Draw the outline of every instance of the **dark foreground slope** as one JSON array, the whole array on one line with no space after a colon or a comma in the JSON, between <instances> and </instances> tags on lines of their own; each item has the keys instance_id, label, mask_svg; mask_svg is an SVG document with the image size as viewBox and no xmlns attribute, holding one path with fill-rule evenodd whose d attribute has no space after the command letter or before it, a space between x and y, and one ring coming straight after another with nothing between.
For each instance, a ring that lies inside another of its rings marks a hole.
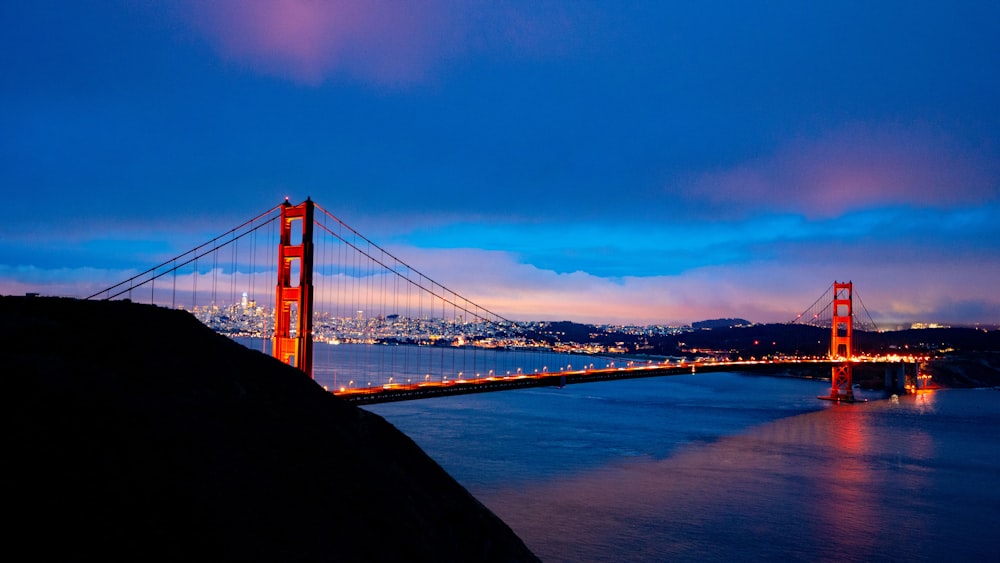
<instances>
[{"instance_id":1,"label":"dark foreground slope","mask_svg":"<svg viewBox=\"0 0 1000 563\"><path fill-rule=\"evenodd\" d=\"M514 561L535 559L511 530L463 489L409 439L379 417L343 403L293 369L211 332L187 313L122 302L90 302L61 299L0 297L0 366L7 423L4 504L8 552L31 554L31 559L69 558L313 560L359 560Z\"/></svg>"}]
</instances>

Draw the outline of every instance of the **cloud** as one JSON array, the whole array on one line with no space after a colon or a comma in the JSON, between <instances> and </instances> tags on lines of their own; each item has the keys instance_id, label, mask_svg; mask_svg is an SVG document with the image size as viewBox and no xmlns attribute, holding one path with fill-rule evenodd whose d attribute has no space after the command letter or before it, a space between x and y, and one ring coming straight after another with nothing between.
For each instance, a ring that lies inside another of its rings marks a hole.
<instances>
[{"instance_id":1,"label":"cloud","mask_svg":"<svg viewBox=\"0 0 1000 563\"><path fill-rule=\"evenodd\" d=\"M387 245L389 251L433 280L480 306L513 320L570 320L601 323L676 324L717 317L742 317L758 322L786 322L817 300L833 280L854 281L870 314L884 327L914 322L999 323L995 281L1000 278L1000 261L991 241L997 240L996 205L954 210L915 209L865 210L836 219L808 222L797 216L757 217L751 221L717 225L703 232L695 225L663 226L633 225L620 231L568 225L557 235L525 225L492 225L480 232L469 224L441 239L469 243L465 249L429 244L420 237ZM36 247L21 255L20 265L0 265L0 293L87 296L171 257L154 238L77 239L67 246ZM244 291L267 306L272 302L275 284L273 267L274 233L264 228L256 238L244 239L194 263L184 264L176 275L159 268L161 279L130 294L137 301L145 301L154 291L159 305L227 304ZM350 311L403 305L370 295L372 288L405 286L328 236L317 241L316 302L329 302L348 294L367 301L349 304ZM511 233L520 233L515 249L509 249ZM601 244L607 246L603 256L594 255ZM376 252L378 258L391 265L398 264ZM105 268L83 267L101 263Z\"/></svg>"},{"instance_id":2,"label":"cloud","mask_svg":"<svg viewBox=\"0 0 1000 563\"><path fill-rule=\"evenodd\" d=\"M700 174L681 187L681 193L690 200L708 205L712 211L731 214L754 213L761 209L798 212L811 217L832 217L847 212L874 206L904 205L950 207L996 200L1000 192L997 180L998 162L976 147L964 146L945 135L921 126L871 126L854 123L819 138L801 138L787 144L769 156L747 162L733 168Z\"/></svg>"},{"instance_id":3,"label":"cloud","mask_svg":"<svg viewBox=\"0 0 1000 563\"><path fill-rule=\"evenodd\" d=\"M787 322L818 299L834 280L854 281L870 313L879 324L924 321L957 323L1000 322L994 315L1000 305L995 296L994 283L1000 276L1000 263L993 261L982 262L981 257L957 257L946 267L936 267L929 261L920 276L913 276L914 266L921 259L873 261L867 253L855 258L850 251L837 255L828 247L821 247L805 260L762 260L747 264L704 266L675 275L631 276L608 279L582 272L559 273L519 262L512 253L466 249L438 250L400 247L391 250L419 267L427 275L482 306L512 319L574 320L583 322L684 323L708 318L740 316L756 322Z\"/></svg>"},{"instance_id":4,"label":"cloud","mask_svg":"<svg viewBox=\"0 0 1000 563\"><path fill-rule=\"evenodd\" d=\"M584 272L606 278L672 276L714 265L738 266L757 263L788 262L804 267L838 262L847 254L855 263L912 262L916 259L947 263L961 252L964 260L988 260L997 258L992 243L1000 237L1000 225L994 220L1000 208L1000 203L966 208L942 209L902 206L860 210L833 217L809 219L792 213L778 214L766 210L749 217L710 221L676 217L664 222L621 221L601 222L562 222L557 225L498 221L442 223L434 227L423 225L394 234L392 239L425 248L473 248L511 253L519 262L560 273Z\"/></svg>"},{"instance_id":5,"label":"cloud","mask_svg":"<svg viewBox=\"0 0 1000 563\"><path fill-rule=\"evenodd\" d=\"M43 268L35 266L12 266L0 264L0 295L23 295L27 293L37 293L48 296L73 297L83 298L137 274L137 270L116 270L88 267Z\"/></svg>"},{"instance_id":6,"label":"cloud","mask_svg":"<svg viewBox=\"0 0 1000 563\"><path fill-rule=\"evenodd\" d=\"M421 82L442 62L462 56L471 51L508 51L535 56L565 48L566 31L572 27L569 12L554 8L429 0L414 2L327 0L220 0L213 2L192 2L186 5L186 19L224 59L248 66L256 71L314 85L341 73L384 86Z\"/></svg>"},{"instance_id":7,"label":"cloud","mask_svg":"<svg viewBox=\"0 0 1000 563\"><path fill-rule=\"evenodd\" d=\"M675 324L720 317L742 317L757 322L787 322L824 294L834 279L852 282L874 320L886 329L911 322L999 323L1000 302L995 295L996 279L1000 279L1000 262L958 256L944 268L930 262L914 276L914 261L889 260L874 263L867 255L854 259L849 251L836 260L814 258L810 261L763 261L742 265L716 265L697 268L675 275L605 278L582 272L561 273L519 262L512 253L471 249L431 249L396 247L389 250L437 282L482 307L513 320L569 320L598 323ZM206 270L212 263L206 259L196 280L189 269L156 281L156 301L162 305L229 304L245 291L265 305L273 302L274 272L232 275L220 267ZM18 267L0 266L0 294L16 294L28 292L81 297L97 292L135 274L135 270ZM345 285L356 272L330 274L321 271L314 275L318 302L329 302L344 294L369 304L348 310L377 308L387 314L403 302L368 295L373 288L402 286L404 293L417 304L417 292L405 293L406 286L389 279L372 283L379 272L361 267L362 285ZM131 293L133 300L145 302L153 292L148 285ZM817 253L830 257L826 247ZM191 296L196 287L200 297Z\"/></svg>"}]
</instances>

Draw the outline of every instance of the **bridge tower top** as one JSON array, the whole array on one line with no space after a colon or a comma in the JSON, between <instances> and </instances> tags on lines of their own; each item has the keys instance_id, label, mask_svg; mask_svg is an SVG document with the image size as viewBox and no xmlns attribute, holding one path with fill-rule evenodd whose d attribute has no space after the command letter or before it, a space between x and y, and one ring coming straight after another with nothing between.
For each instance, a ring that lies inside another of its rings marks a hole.
<instances>
[{"instance_id":1,"label":"bridge tower top","mask_svg":"<svg viewBox=\"0 0 1000 563\"><path fill-rule=\"evenodd\" d=\"M832 319L832 328L830 352L831 359L850 359L853 355L853 282L835 282L833 286Z\"/></svg>"}]
</instances>

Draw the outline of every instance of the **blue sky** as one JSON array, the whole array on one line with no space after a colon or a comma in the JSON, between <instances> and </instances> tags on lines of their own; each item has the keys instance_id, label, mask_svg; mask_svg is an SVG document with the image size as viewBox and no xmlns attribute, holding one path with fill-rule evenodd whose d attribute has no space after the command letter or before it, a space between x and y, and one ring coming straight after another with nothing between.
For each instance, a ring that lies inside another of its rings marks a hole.
<instances>
[{"instance_id":1,"label":"blue sky","mask_svg":"<svg viewBox=\"0 0 1000 563\"><path fill-rule=\"evenodd\" d=\"M1000 72L1000 5L993 2L382 2L224 1L215 2L5 2L0 7L0 180L5 212L0 229L0 293L84 294L94 286L183 251L283 200L311 198L437 280L490 309L514 317L664 324L735 315L758 321L789 321L835 280L853 280L877 322L1000 323Z\"/></svg>"}]
</instances>

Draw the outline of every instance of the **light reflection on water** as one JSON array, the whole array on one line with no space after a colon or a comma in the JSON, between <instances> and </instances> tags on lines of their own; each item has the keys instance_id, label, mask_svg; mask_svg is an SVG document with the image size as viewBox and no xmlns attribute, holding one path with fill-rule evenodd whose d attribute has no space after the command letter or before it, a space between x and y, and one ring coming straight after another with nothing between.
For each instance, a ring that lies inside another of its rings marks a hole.
<instances>
[{"instance_id":1,"label":"light reflection on water","mask_svg":"<svg viewBox=\"0 0 1000 563\"><path fill-rule=\"evenodd\" d=\"M993 391L947 391L901 398L897 406L883 400L849 406L815 400L824 384L816 382L717 374L578 385L561 390L530 390L371 407L402 429L511 526L544 561L789 560L813 561L874 560L986 560L996 556L992 525L1000 516L1000 395Z\"/></svg>"}]
</instances>

